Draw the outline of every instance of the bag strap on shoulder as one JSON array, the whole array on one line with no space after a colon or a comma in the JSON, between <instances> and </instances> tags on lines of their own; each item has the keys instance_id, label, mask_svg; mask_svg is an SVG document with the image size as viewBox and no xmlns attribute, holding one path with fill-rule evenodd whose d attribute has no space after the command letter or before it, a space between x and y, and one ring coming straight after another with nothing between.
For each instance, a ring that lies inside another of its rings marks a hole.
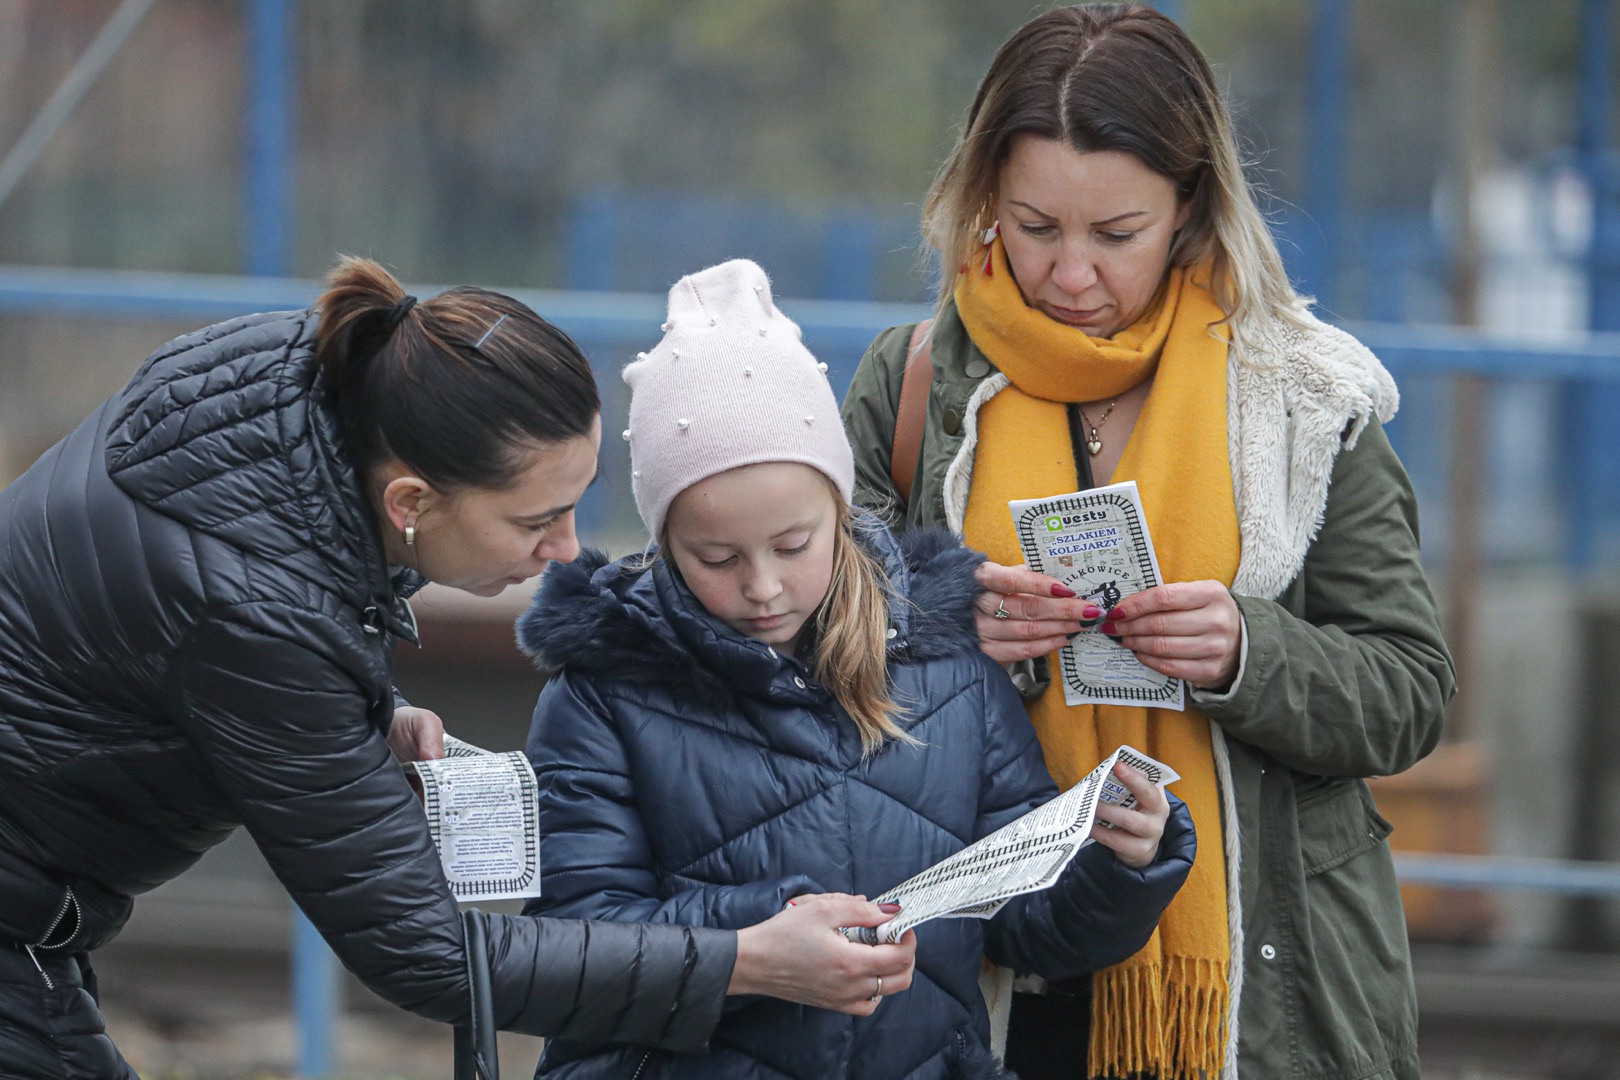
<instances>
[{"instance_id":1,"label":"bag strap on shoulder","mask_svg":"<svg viewBox=\"0 0 1620 1080\"><path fill-rule=\"evenodd\" d=\"M930 331L932 320L923 320L914 327L909 343L907 363L903 371L892 446L890 475L895 488L903 501L909 504L914 479L919 460L926 415L928 396L932 380L931 342Z\"/></svg>"}]
</instances>

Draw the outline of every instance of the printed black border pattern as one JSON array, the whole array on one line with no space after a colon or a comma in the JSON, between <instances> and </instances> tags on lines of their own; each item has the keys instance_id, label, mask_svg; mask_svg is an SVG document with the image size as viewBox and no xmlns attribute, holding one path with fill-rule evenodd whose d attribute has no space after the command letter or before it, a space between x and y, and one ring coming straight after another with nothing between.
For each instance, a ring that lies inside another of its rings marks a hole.
<instances>
[{"instance_id":1,"label":"printed black border pattern","mask_svg":"<svg viewBox=\"0 0 1620 1080\"><path fill-rule=\"evenodd\" d=\"M427 813L431 837L453 894L461 901L486 898L520 892L530 886L539 873L538 840L534 830L525 829L524 873L518 877L489 881L456 882L451 880L449 868L445 866L441 834L442 820L441 803L437 775L429 779L424 776L424 809ZM499 755L512 770L520 788L520 805L531 805L537 798L537 781L525 757L521 768L505 755Z\"/></svg>"},{"instance_id":2,"label":"printed black border pattern","mask_svg":"<svg viewBox=\"0 0 1620 1080\"><path fill-rule=\"evenodd\" d=\"M1026 557L1032 560L1031 568L1038 573L1046 573L1039 547L1035 540L1033 522L1052 515L1093 508L1101 504L1112 504L1121 511L1145 589L1160 584L1146 551L1145 532L1135 502L1117 492L1097 492L1093 491L1043 502L1043 508L1031 507L1024 509L1017 522L1018 539ZM1157 689L1095 685L1083 681L1075 667L1072 650L1060 650L1062 673L1066 684L1089 696L1106 698L1121 702L1155 704L1176 700L1179 692L1179 680L1172 679Z\"/></svg>"},{"instance_id":3,"label":"printed black border pattern","mask_svg":"<svg viewBox=\"0 0 1620 1080\"><path fill-rule=\"evenodd\" d=\"M1048 887L1089 838L1090 824L1083 818L1070 820L1060 828L1049 831L1034 831L1013 842L1010 835L1024 819L1040 813L1044 807L1031 811L879 895L874 902L902 899L920 890L976 874L988 874L1033 858L1032 852L1056 856L1035 879L1050 879L1044 887ZM858 940L866 944L895 943L905 931L937 918L976 917L975 913L998 907L1013 897L1030 891L1028 887L1010 888L1004 885L967 906L920 915L916 907L877 928L860 928ZM1106 771L1101 764L1059 798L1066 798L1078 790L1080 805L1092 807L1092 821Z\"/></svg>"}]
</instances>

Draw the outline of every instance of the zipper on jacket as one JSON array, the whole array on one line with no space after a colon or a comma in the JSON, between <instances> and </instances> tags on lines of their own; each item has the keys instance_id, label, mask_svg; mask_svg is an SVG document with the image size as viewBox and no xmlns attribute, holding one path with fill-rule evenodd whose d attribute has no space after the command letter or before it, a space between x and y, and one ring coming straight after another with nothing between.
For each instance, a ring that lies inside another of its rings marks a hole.
<instances>
[{"instance_id":1,"label":"zipper on jacket","mask_svg":"<svg viewBox=\"0 0 1620 1080\"><path fill-rule=\"evenodd\" d=\"M24 944L23 948L36 968L45 984L47 990L54 991L55 987L54 982L50 975L46 972L35 954L35 946Z\"/></svg>"},{"instance_id":2,"label":"zipper on jacket","mask_svg":"<svg viewBox=\"0 0 1620 1080\"><path fill-rule=\"evenodd\" d=\"M65 888L63 899L58 910L38 940L29 947L34 948L48 949L60 948L68 942L53 946L47 944L70 911L75 915L75 937L82 924L82 913L75 894L70 886Z\"/></svg>"},{"instance_id":3,"label":"zipper on jacket","mask_svg":"<svg viewBox=\"0 0 1620 1080\"><path fill-rule=\"evenodd\" d=\"M648 1050L644 1054L630 1080L640 1080L650 1059L652 1051Z\"/></svg>"}]
</instances>

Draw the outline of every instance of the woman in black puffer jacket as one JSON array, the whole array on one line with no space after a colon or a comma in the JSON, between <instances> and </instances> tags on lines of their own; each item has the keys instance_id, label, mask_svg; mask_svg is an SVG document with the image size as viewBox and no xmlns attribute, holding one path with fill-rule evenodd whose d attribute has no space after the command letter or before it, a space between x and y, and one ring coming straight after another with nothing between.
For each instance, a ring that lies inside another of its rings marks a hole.
<instances>
[{"instance_id":1,"label":"woman in black puffer jacket","mask_svg":"<svg viewBox=\"0 0 1620 1080\"><path fill-rule=\"evenodd\" d=\"M459 918L419 808L395 760L441 753L438 717L396 699L390 671L394 639L416 637L405 598L424 578L487 596L577 555L572 509L596 470L598 396L586 361L569 339L517 301L482 289L458 288L419 304L375 263L345 260L313 310L249 316L204 329L166 345L112 398L0 495L0 1072L7 1077L134 1078L102 1028L88 953L118 933L137 895L181 873L240 824L246 826L282 882L349 969L389 1001L441 1022L465 1019L467 995ZM793 914L738 932L490 917L490 954L499 1026L521 1031L692 1048L705 1045L727 993L767 993L860 1013L874 974L901 985L910 978L910 948L875 950L847 943L827 928L885 918L871 905L846 899L839 910Z\"/></svg>"}]
</instances>

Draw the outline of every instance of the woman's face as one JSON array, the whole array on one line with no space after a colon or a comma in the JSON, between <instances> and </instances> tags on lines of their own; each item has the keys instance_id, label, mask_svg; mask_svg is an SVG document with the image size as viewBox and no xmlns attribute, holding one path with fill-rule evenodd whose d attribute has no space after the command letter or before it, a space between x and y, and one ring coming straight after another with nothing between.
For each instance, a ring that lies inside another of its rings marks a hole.
<instances>
[{"instance_id":1,"label":"woman's face","mask_svg":"<svg viewBox=\"0 0 1620 1080\"><path fill-rule=\"evenodd\" d=\"M738 468L712 476L682 491L671 503L665 526L665 551L706 611L736 630L792 654L803 629L828 593L832 575L834 542L840 507L820 471L798 463L766 463Z\"/></svg>"},{"instance_id":2,"label":"woman's face","mask_svg":"<svg viewBox=\"0 0 1620 1080\"><path fill-rule=\"evenodd\" d=\"M1104 339L1133 324L1146 312L1167 273L1172 240L1189 215L1189 207L1178 200L1173 183L1127 152L1110 150L1079 152L1063 142L1029 135L1016 136L999 174L997 213L1009 264L1026 303L1057 321L1081 329L1091 336Z\"/></svg>"},{"instance_id":3,"label":"woman's face","mask_svg":"<svg viewBox=\"0 0 1620 1080\"><path fill-rule=\"evenodd\" d=\"M501 489L472 489L445 496L409 474L395 477L384 489L384 508L396 529L388 538L390 561L414 567L429 580L480 596L491 596L542 573L551 561L572 561L579 553L574 516L576 504L596 474L601 425L596 421L588 435L521 451L521 465L515 482ZM401 539L405 525L415 526L414 545L404 548Z\"/></svg>"}]
</instances>

